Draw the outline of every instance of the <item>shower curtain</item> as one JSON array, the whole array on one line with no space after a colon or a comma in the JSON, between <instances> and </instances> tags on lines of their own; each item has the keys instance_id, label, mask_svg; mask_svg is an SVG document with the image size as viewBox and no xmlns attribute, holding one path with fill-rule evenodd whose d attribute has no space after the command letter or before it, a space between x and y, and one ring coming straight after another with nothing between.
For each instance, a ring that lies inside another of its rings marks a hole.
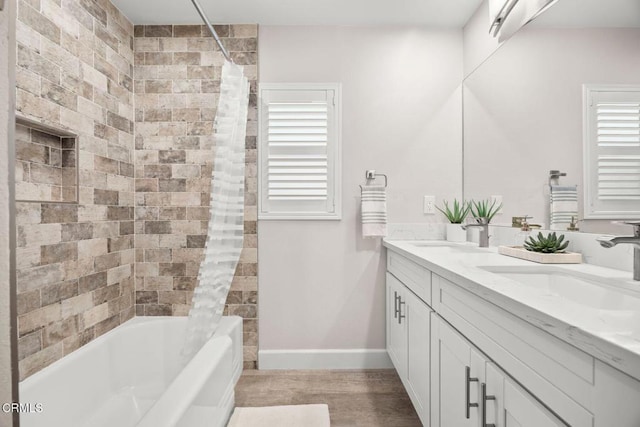
<instances>
[{"instance_id":1,"label":"shower curtain","mask_svg":"<svg viewBox=\"0 0 640 427\"><path fill-rule=\"evenodd\" d=\"M209 224L203 259L198 274L198 284L194 293L188 321L183 357L185 361L189 360L215 332L219 323L243 245L245 153L245 143L249 88L249 83L243 73L243 67L227 61L222 68L220 95L214 126L215 150L215 157L213 165Z\"/></svg>"}]
</instances>

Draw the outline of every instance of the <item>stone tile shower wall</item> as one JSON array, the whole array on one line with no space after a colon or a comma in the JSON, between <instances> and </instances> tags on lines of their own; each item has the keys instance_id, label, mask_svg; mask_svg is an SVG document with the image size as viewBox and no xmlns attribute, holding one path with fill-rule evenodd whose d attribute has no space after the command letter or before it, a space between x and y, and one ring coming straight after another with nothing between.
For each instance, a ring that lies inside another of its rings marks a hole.
<instances>
[{"instance_id":1,"label":"stone tile shower wall","mask_svg":"<svg viewBox=\"0 0 640 427\"><path fill-rule=\"evenodd\" d=\"M115 327L133 316L134 280L133 272L135 263L134 236L133 25L107 0L19 0L17 29L17 114L52 127L66 129L78 135L79 199L77 203L17 203L17 287L20 379L25 378ZM42 147L27 146L24 133L18 132L24 150L42 151L41 164L60 154L50 148L46 157ZM44 139L31 137L29 143L40 143ZM43 167L36 162L29 166L42 171Z\"/></svg>"},{"instance_id":2,"label":"stone tile shower wall","mask_svg":"<svg viewBox=\"0 0 640 427\"><path fill-rule=\"evenodd\" d=\"M136 204L135 212L136 248L136 315L165 315L186 316L189 310L205 242L209 215L210 179L215 150L213 127L220 87L221 68L224 59L205 26L198 25L135 26L135 92ZM256 198L257 186L256 163L257 110L256 101L257 59L257 25L220 25L215 28L236 63L243 65L251 83L251 97L246 144L246 179L244 249L227 302L226 313L243 316L245 343L244 352L245 368L255 368L257 357L257 292Z\"/></svg>"}]
</instances>

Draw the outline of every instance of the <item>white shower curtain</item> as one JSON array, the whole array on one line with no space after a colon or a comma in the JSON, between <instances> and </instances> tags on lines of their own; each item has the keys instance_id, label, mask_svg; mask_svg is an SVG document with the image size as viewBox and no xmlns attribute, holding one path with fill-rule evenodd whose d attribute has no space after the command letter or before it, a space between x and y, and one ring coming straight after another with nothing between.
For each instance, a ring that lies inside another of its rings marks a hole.
<instances>
[{"instance_id":1,"label":"white shower curtain","mask_svg":"<svg viewBox=\"0 0 640 427\"><path fill-rule=\"evenodd\" d=\"M239 259L243 245L245 156L245 143L249 88L249 83L243 73L243 67L226 61L222 69L220 96L214 126L215 148L215 157L213 165L209 224L203 260L200 266L198 277L198 284L195 290L190 311L183 354L185 360L189 360L213 334L218 326Z\"/></svg>"}]
</instances>

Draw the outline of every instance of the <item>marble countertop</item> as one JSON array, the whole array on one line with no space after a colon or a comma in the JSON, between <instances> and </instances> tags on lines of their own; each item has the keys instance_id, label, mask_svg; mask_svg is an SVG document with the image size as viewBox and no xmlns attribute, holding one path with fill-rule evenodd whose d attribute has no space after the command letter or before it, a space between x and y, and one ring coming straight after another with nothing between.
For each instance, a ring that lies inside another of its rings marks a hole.
<instances>
[{"instance_id":1,"label":"marble countertop","mask_svg":"<svg viewBox=\"0 0 640 427\"><path fill-rule=\"evenodd\" d=\"M489 302L499 307L639 380L640 376L640 282L633 282L631 273L588 264L569 264L545 265L501 255L496 248L479 248L474 244L465 243L457 244L433 241L386 240L383 246L402 255ZM579 283L565 286L561 281L551 286L526 286L519 282L487 270L491 270L544 269L572 275L581 275L595 284L581 287Z\"/></svg>"}]
</instances>

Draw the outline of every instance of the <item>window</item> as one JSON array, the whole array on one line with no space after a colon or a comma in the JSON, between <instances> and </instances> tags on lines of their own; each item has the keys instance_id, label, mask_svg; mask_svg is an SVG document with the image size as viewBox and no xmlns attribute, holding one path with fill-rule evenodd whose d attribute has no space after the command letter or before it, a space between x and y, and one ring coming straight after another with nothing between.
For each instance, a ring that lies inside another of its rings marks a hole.
<instances>
[{"instance_id":1,"label":"window","mask_svg":"<svg viewBox=\"0 0 640 427\"><path fill-rule=\"evenodd\" d=\"M261 84L260 89L259 124L259 219L265 219L320 220L341 219L341 158L340 153L341 121L340 84Z\"/></svg>"},{"instance_id":2,"label":"window","mask_svg":"<svg viewBox=\"0 0 640 427\"><path fill-rule=\"evenodd\" d=\"M584 154L585 176L585 204L584 217L588 219L634 219L640 216L640 87L584 85Z\"/></svg>"}]
</instances>

